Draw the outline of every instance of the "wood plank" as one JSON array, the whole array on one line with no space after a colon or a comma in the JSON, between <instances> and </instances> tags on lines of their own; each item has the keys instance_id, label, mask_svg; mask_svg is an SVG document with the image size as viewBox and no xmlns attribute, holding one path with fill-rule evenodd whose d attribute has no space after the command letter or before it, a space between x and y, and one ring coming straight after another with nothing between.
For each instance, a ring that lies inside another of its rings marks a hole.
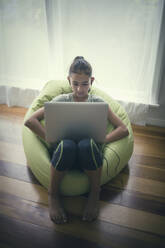
<instances>
[{"instance_id":1,"label":"wood plank","mask_svg":"<svg viewBox=\"0 0 165 248\"><path fill-rule=\"evenodd\" d=\"M157 136L164 136L165 138L165 129L164 127L150 126L152 125L142 126L132 124L132 126L131 124L133 132L136 132L140 134L150 135Z\"/></svg>"},{"instance_id":2,"label":"wood plank","mask_svg":"<svg viewBox=\"0 0 165 248\"><path fill-rule=\"evenodd\" d=\"M143 165L139 164L131 166L130 165L130 164L126 166L122 172L129 175L130 176L134 176L144 178L150 179L158 181L165 182L165 168L157 168L150 166Z\"/></svg>"},{"instance_id":3,"label":"wood plank","mask_svg":"<svg viewBox=\"0 0 165 248\"><path fill-rule=\"evenodd\" d=\"M156 214L165 216L165 198L155 197L154 196L141 193L135 191L118 189L113 187L108 187L105 185L104 185L100 195L100 200L114 204L116 204L118 205L145 211Z\"/></svg>"},{"instance_id":4,"label":"wood plank","mask_svg":"<svg viewBox=\"0 0 165 248\"><path fill-rule=\"evenodd\" d=\"M21 181L15 179L7 178L9 177L0 176L0 191L5 193L9 193L20 197L24 199L34 201L40 203L48 204L48 195L47 190L42 187L42 186Z\"/></svg>"},{"instance_id":5,"label":"wood plank","mask_svg":"<svg viewBox=\"0 0 165 248\"><path fill-rule=\"evenodd\" d=\"M142 210L162 215L165 215L165 200L164 198L156 197L152 197L148 195L136 192L132 190L132 191L117 189L113 187L107 187L103 185L102 188L101 192L101 196L100 196L102 201L106 201L111 203ZM36 184L40 185L40 184L31 171L28 167L15 164L0 160L0 176L5 176L11 178L16 179L34 184ZM86 196L87 198L87 193Z\"/></svg>"},{"instance_id":6,"label":"wood plank","mask_svg":"<svg viewBox=\"0 0 165 248\"><path fill-rule=\"evenodd\" d=\"M15 121L17 120L10 121L0 115L0 139L1 143L3 141L10 143L17 144L22 144L22 120L21 122Z\"/></svg>"},{"instance_id":7,"label":"wood plank","mask_svg":"<svg viewBox=\"0 0 165 248\"><path fill-rule=\"evenodd\" d=\"M134 148L134 152L135 154L149 156L159 158L165 158L165 151L164 153L165 146L161 144L158 144L158 143L154 145L155 144L144 144L139 142L139 143L135 141Z\"/></svg>"},{"instance_id":8,"label":"wood plank","mask_svg":"<svg viewBox=\"0 0 165 248\"><path fill-rule=\"evenodd\" d=\"M146 144L150 146L154 146L152 145L156 146L156 145L165 147L165 138L161 139L161 140L156 137L158 136L153 137L155 138L147 136L142 137L140 136L135 136L134 134L134 139L135 143L139 144L141 143L142 145Z\"/></svg>"},{"instance_id":9,"label":"wood plank","mask_svg":"<svg viewBox=\"0 0 165 248\"><path fill-rule=\"evenodd\" d=\"M143 154L139 155L134 153L133 154L129 161L129 166L131 167L135 165L143 165L156 168L160 168L164 169L165 167L165 158L159 158L151 156L145 155L141 155Z\"/></svg>"},{"instance_id":10,"label":"wood plank","mask_svg":"<svg viewBox=\"0 0 165 248\"><path fill-rule=\"evenodd\" d=\"M132 190L140 192L146 194L160 197L165 198L165 183L149 179L141 178L133 176L129 177L130 176L123 173L120 173L117 177L113 179L108 183L106 185L107 187L111 187L111 186L122 189Z\"/></svg>"},{"instance_id":11,"label":"wood plank","mask_svg":"<svg viewBox=\"0 0 165 248\"><path fill-rule=\"evenodd\" d=\"M108 246L101 246L96 243L75 237L74 237L70 235L55 231L53 228L51 229L44 228L37 225L26 222L20 221L13 218L9 218L3 215L0 215L0 219L1 225L4 228L0 228L1 237L0 240L0 245L6 243L7 245L11 245L13 247L23 247L27 248L36 247L42 248L48 247L52 248L56 246L61 248L66 247L78 247L82 248L86 247L89 248L93 247L97 248L101 248L101 247L105 248Z\"/></svg>"},{"instance_id":12,"label":"wood plank","mask_svg":"<svg viewBox=\"0 0 165 248\"><path fill-rule=\"evenodd\" d=\"M0 160L0 175L3 176L9 177L15 179L16 179L27 182L40 185L39 181L37 180L33 174L28 166L23 166L25 165L20 166L20 164L17 164L6 161Z\"/></svg>"},{"instance_id":13,"label":"wood plank","mask_svg":"<svg viewBox=\"0 0 165 248\"><path fill-rule=\"evenodd\" d=\"M136 229L136 230L148 232L162 236L165 235L165 217L146 212L145 211L137 210L117 205L107 203L100 201L100 207L101 211L100 212L99 219L115 224L130 228ZM0 176L0 192L7 193L15 195L24 199L44 204L48 204L47 191L42 187L38 185L34 185L24 182ZM78 215L82 215L82 207L84 207L86 200L84 197L64 197L64 204L67 211L73 214Z\"/></svg>"},{"instance_id":14,"label":"wood plank","mask_svg":"<svg viewBox=\"0 0 165 248\"><path fill-rule=\"evenodd\" d=\"M19 116L19 115L16 114L18 113L11 113L7 111L8 112L1 112L0 110L0 114L1 120L2 120L7 123L11 123L16 124L14 123L21 125L23 124L24 116L24 115Z\"/></svg>"},{"instance_id":15,"label":"wood plank","mask_svg":"<svg viewBox=\"0 0 165 248\"><path fill-rule=\"evenodd\" d=\"M4 160L15 163L22 165L26 165L26 158L24 152L23 146L22 145L14 144L9 143L0 141L0 160Z\"/></svg>"},{"instance_id":16,"label":"wood plank","mask_svg":"<svg viewBox=\"0 0 165 248\"><path fill-rule=\"evenodd\" d=\"M161 140L157 138L159 137L155 136L144 136L134 135L134 142L135 140L134 147L134 153L139 154L147 155L151 155L153 157L159 157L164 158L165 156L165 151L164 153L165 147L165 138L162 134L161 138L164 138Z\"/></svg>"},{"instance_id":17,"label":"wood plank","mask_svg":"<svg viewBox=\"0 0 165 248\"><path fill-rule=\"evenodd\" d=\"M43 205L33 202L24 200L18 197L12 195L4 194L0 193L0 208L3 215L22 222L27 222L31 224L37 225L52 231L52 229L65 234L66 233L76 237L90 241L95 242L103 247L103 245L108 245L108 247L138 247L144 245L145 248L150 247L163 247L164 238L147 233L139 232L138 230L134 230L117 225L112 224L105 221L95 220L97 221L89 223L81 221L78 217L72 216L72 220L68 223L64 225L57 225L52 223L49 218L48 215L47 207Z\"/></svg>"},{"instance_id":18,"label":"wood plank","mask_svg":"<svg viewBox=\"0 0 165 248\"><path fill-rule=\"evenodd\" d=\"M14 106L13 107L9 107L5 104L0 104L0 115L11 116L18 116L22 118L23 118L28 109L26 108Z\"/></svg>"},{"instance_id":19,"label":"wood plank","mask_svg":"<svg viewBox=\"0 0 165 248\"><path fill-rule=\"evenodd\" d=\"M165 139L164 132L163 134L161 133L154 132L148 133L147 131L143 132L138 132L134 131L133 134L135 139L138 139L143 138L141 139L149 138L153 140L153 141L157 140L160 141L164 141Z\"/></svg>"}]
</instances>

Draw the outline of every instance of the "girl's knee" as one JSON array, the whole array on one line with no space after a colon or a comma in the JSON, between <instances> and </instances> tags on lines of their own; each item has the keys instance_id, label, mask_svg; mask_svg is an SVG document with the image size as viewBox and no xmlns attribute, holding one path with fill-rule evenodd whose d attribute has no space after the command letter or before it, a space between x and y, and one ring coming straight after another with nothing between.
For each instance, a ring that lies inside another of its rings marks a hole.
<instances>
[{"instance_id":1,"label":"girl's knee","mask_svg":"<svg viewBox=\"0 0 165 248\"><path fill-rule=\"evenodd\" d=\"M77 148L76 144L73 140L65 139L63 141L62 139L63 145L63 151L68 152L76 152L76 148Z\"/></svg>"},{"instance_id":2,"label":"girl's knee","mask_svg":"<svg viewBox=\"0 0 165 248\"><path fill-rule=\"evenodd\" d=\"M90 150L91 145L91 141L92 139L87 138L82 140L78 143L78 146L79 150L84 152L88 150Z\"/></svg>"},{"instance_id":3,"label":"girl's knee","mask_svg":"<svg viewBox=\"0 0 165 248\"><path fill-rule=\"evenodd\" d=\"M53 167L60 171L62 171L66 170L71 169L75 161L76 157L76 151L77 147L75 142L71 140L65 139L64 138L58 145L56 149L53 154L51 162L52 162Z\"/></svg>"},{"instance_id":4,"label":"girl's knee","mask_svg":"<svg viewBox=\"0 0 165 248\"><path fill-rule=\"evenodd\" d=\"M78 143L79 153L79 162L81 163L81 167L84 169L89 170L95 170L100 167L102 166L102 156L101 152L99 148L93 139L83 139Z\"/></svg>"}]
</instances>

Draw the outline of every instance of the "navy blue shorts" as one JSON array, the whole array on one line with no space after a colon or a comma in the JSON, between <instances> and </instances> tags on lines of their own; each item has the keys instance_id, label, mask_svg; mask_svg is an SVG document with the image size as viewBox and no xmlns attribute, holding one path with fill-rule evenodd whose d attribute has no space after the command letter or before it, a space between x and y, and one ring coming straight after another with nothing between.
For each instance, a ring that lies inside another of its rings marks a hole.
<instances>
[{"instance_id":1,"label":"navy blue shorts","mask_svg":"<svg viewBox=\"0 0 165 248\"><path fill-rule=\"evenodd\" d=\"M56 144L51 153L51 162L54 168L55 168L60 171L71 170L71 169L88 170L96 170L96 169L101 167L103 158L102 159L102 154L100 145L96 143L93 139L84 139L77 143L72 140L67 139L63 139L65 140L61 140L58 144Z\"/></svg>"}]
</instances>

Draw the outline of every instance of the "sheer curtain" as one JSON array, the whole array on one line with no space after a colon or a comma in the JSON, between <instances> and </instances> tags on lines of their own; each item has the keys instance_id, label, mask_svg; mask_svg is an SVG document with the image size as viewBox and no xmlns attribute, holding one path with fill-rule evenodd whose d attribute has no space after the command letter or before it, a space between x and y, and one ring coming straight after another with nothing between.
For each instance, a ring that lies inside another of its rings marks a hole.
<instances>
[{"instance_id":1,"label":"sheer curtain","mask_svg":"<svg viewBox=\"0 0 165 248\"><path fill-rule=\"evenodd\" d=\"M85 0L81 1L75 0L42 0L37 1L33 0L25 1L17 0L13 1L5 0L0 1L1 13L1 22L2 44L0 52L0 63L1 67L0 76L0 84L9 85L40 90L46 81L50 79L66 79L70 64L75 56L80 55L84 56L92 65L95 78L95 85L103 89L110 95L121 102L124 106L129 114L132 122L141 124L145 124L145 120L147 113L149 104L156 104L157 100L158 78L155 78L155 70L160 71L156 64L159 58L157 57L160 38L160 34L164 4L164 0L97 0L93 1Z\"/></svg>"},{"instance_id":2,"label":"sheer curtain","mask_svg":"<svg viewBox=\"0 0 165 248\"><path fill-rule=\"evenodd\" d=\"M15 105L28 107L31 102L45 83L50 77L51 73L50 56L50 52L47 28L47 23L45 1L41 0L37 1L33 0L24 1L20 0L1 0L0 3L0 54L0 86L0 97L0 103L6 103L10 106Z\"/></svg>"}]
</instances>

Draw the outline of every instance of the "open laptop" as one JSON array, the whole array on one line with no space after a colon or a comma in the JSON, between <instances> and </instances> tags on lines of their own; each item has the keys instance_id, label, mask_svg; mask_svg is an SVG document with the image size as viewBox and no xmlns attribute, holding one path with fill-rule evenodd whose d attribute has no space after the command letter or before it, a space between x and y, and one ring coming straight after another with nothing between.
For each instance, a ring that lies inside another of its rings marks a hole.
<instances>
[{"instance_id":1,"label":"open laptop","mask_svg":"<svg viewBox=\"0 0 165 248\"><path fill-rule=\"evenodd\" d=\"M58 142L63 139L71 139L77 142L85 138L92 138L99 143L103 143L106 135L107 120L108 110L108 104L104 102L47 102L44 104L45 110L45 118L46 138L47 142L54 143Z\"/></svg>"}]
</instances>

